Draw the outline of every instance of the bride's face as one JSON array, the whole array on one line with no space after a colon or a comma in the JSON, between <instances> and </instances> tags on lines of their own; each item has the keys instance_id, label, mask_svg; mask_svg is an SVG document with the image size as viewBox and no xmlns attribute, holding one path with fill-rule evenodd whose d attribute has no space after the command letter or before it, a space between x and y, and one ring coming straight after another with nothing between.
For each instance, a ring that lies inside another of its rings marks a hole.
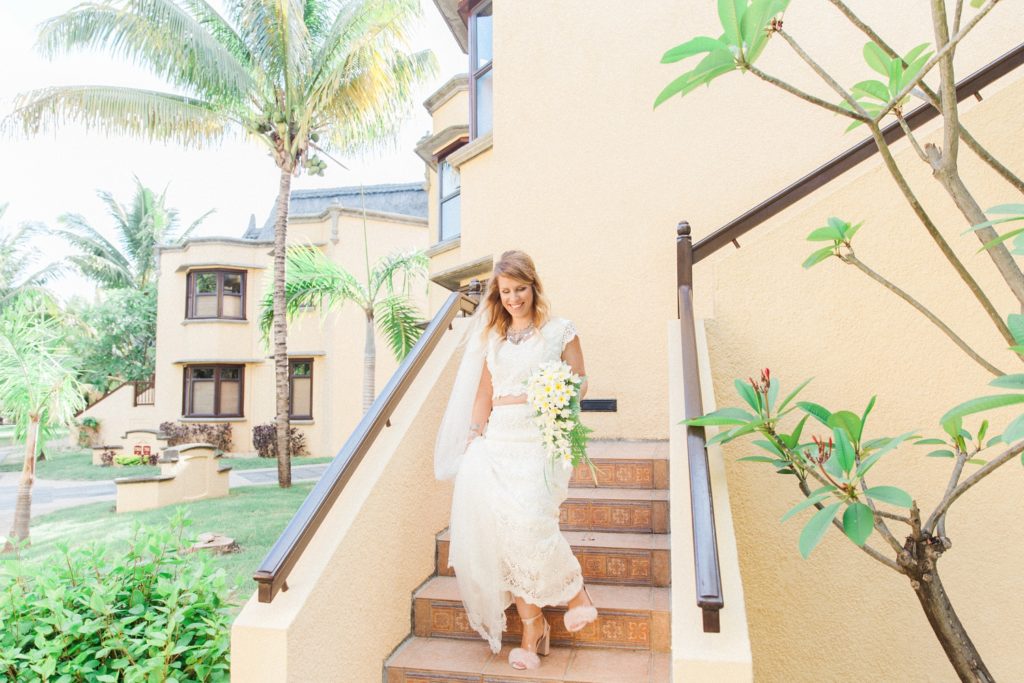
<instances>
[{"instance_id":1,"label":"bride's face","mask_svg":"<svg viewBox=\"0 0 1024 683\"><path fill-rule=\"evenodd\" d=\"M532 286L524 282L499 274L497 282L502 304L515 321L523 322L531 318L533 310L533 290Z\"/></svg>"}]
</instances>

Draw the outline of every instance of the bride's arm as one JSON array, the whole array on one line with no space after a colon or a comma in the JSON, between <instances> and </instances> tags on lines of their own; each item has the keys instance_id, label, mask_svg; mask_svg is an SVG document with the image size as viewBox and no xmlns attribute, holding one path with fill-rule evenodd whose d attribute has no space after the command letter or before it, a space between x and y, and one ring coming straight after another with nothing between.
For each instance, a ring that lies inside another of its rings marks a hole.
<instances>
[{"instance_id":1,"label":"bride's arm","mask_svg":"<svg viewBox=\"0 0 1024 683\"><path fill-rule=\"evenodd\" d=\"M561 355L561 359L570 365L574 373L584 378L580 390L580 396L581 400L587 394L588 382L586 375L582 350L578 336L574 336L566 345Z\"/></svg>"},{"instance_id":2,"label":"bride's arm","mask_svg":"<svg viewBox=\"0 0 1024 683\"><path fill-rule=\"evenodd\" d=\"M484 363L479 384L472 411L469 439L471 441L478 436L482 435L492 409L492 396L493 392L491 375L486 363Z\"/></svg>"}]
</instances>

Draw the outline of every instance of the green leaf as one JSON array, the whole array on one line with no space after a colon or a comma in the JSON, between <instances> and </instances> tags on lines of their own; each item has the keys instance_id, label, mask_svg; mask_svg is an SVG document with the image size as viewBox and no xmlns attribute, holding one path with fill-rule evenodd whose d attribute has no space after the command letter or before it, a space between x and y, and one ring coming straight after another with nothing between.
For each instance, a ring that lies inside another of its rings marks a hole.
<instances>
[{"instance_id":1,"label":"green leaf","mask_svg":"<svg viewBox=\"0 0 1024 683\"><path fill-rule=\"evenodd\" d=\"M1024 344L1024 315L1020 314L1009 314L1007 322L1010 330L1015 340L1019 344Z\"/></svg>"},{"instance_id":2,"label":"green leaf","mask_svg":"<svg viewBox=\"0 0 1024 683\"><path fill-rule=\"evenodd\" d=\"M859 82L852 87L852 94L872 97L884 103L888 103L889 95L888 90L885 84L880 81L871 79Z\"/></svg>"},{"instance_id":3,"label":"green leaf","mask_svg":"<svg viewBox=\"0 0 1024 683\"><path fill-rule=\"evenodd\" d=\"M857 502L847 506L843 516L843 529L849 539L859 546L863 546L873 530L874 518L873 512L867 505Z\"/></svg>"},{"instance_id":4,"label":"green leaf","mask_svg":"<svg viewBox=\"0 0 1024 683\"><path fill-rule=\"evenodd\" d=\"M916 441L915 440L915 445L942 445L946 443L945 439L933 438L926 438Z\"/></svg>"},{"instance_id":5,"label":"green leaf","mask_svg":"<svg viewBox=\"0 0 1024 683\"><path fill-rule=\"evenodd\" d=\"M801 533L798 545L801 555L806 559L813 550L820 542L842 505L840 501L825 507L817 512L805 526Z\"/></svg>"},{"instance_id":6,"label":"green leaf","mask_svg":"<svg viewBox=\"0 0 1024 683\"><path fill-rule=\"evenodd\" d=\"M828 427L828 420L831 414L826 408L817 404L810 402L798 402L797 406L812 416L824 425Z\"/></svg>"},{"instance_id":7,"label":"green leaf","mask_svg":"<svg viewBox=\"0 0 1024 683\"><path fill-rule=\"evenodd\" d=\"M854 225L846 227L848 228L844 232L844 237L847 242L852 241L853 237L865 222L862 221Z\"/></svg>"},{"instance_id":8,"label":"green leaf","mask_svg":"<svg viewBox=\"0 0 1024 683\"><path fill-rule=\"evenodd\" d=\"M779 449L777 445L770 441L766 440L756 440L751 443L762 448L767 451L781 457L785 456Z\"/></svg>"},{"instance_id":9,"label":"green leaf","mask_svg":"<svg viewBox=\"0 0 1024 683\"><path fill-rule=\"evenodd\" d=\"M1012 374L1010 375L1004 375L996 378L990 382L990 386L1001 388L1015 389L1024 390L1024 374Z\"/></svg>"},{"instance_id":10,"label":"green leaf","mask_svg":"<svg viewBox=\"0 0 1024 683\"><path fill-rule=\"evenodd\" d=\"M753 387L749 384L740 379L734 379L734 386L738 394L755 412L760 413L761 409L761 403L760 394L754 391Z\"/></svg>"},{"instance_id":11,"label":"green leaf","mask_svg":"<svg viewBox=\"0 0 1024 683\"><path fill-rule=\"evenodd\" d=\"M1010 231L990 241L985 243L978 249L976 253L986 250L1017 236L1024 234L1024 228L1019 228Z\"/></svg>"},{"instance_id":12,"label":"green leaf","mask_svg":"<svg viewBox=\"0 0 1024 683\"><path fill-rule=\"evenodd\" d=\"M718 0L718 15L724 31L726 39L729 43L738 47L742 46L741 27L741 21L746 8L747 0Z\"/></svg>"},{"instance_id":13,"label":"green leaf","mask_svg":"<svg viewBox=\"0 0 1024 683\"><path fill-rule=\"evenodd\" d=\"M829 491L813 494L794 506L781 517L780 524L787 521L799 512L812 506L831 496Z\"/></svg>"},{"instance_id":14,"label":"green leaf","mask_svg":"<svg viewBox=\"0 0 1024 683\"><path fill-rule=\"evenodd\" d=\"M728 49L711 51L693 70L685 73L671 82L658 96L653 104L655 108L674 95L684 96L694 90L701 85L706 85L719 76L737 69L734 57Z\"/></svg>"},{"instance_id":15,"label":"green leaf","mask_svg":"<svg viewBox=\"0 0 1024 683\"><path fill-rule=\"evenodd\" d=\"M866 423L867 418L875 405L877 399L877 395L873 395L870 400L863 413L860 420L862 431ZM862 434L858 436L858 440L861 438Z\"/></svg>"},{"instance_id":16,"label":"green leaf","mask_svg":"<svg viewBox=\"0 0 1024 683\"><path fill-rule=\"evenodd\" d=\"M979 444L984 442L985 436L989 427L989 420L983 420L980 426L978 431L977 440Z\"/></svg>"},{"instance_id":17,"label":"green leaf","mask_svg":"<svg viewBox=\"0 0 1024 683\"><path fill-rule=\"evenodd\" d=\"M890 57L877 45L872 41L865 44L863 51L864 58L869 67L883 76L889 77L889 69Z\"/></svg>"},{"instance_id":18,"label":"green leaf","mask_svg":"<svg viewBox=\"0 0 1024 683\"><path fill-rule=\"evenodd\" d=\"M769 410L772 410L778 395L779 387L778 379L772 378L769 383L767 394L767 406Z\"/></svg>"},{"instance_id":19,"label":"green leaf","mask_svg":"<svg viewBox=\"0 0 1024 683\"><path fill-rule=\"evenodd\" d=\"M804 269L808 269L827 259L835 254L835 246L828 246L815 251L803 262L802 266Z\"/></svg>"},{"instance_id":20,"label":"green leaf","mask_svg":"<svg viewBox=\"0 0 1024 683\"><path fill-rule=\"evenodd\" d=\"M827 425L831 428L841 427L844 428L854 444L859 443L862 431L862 427L859 417L850 411L842 410L834 413L828 418Z\"/></svg>"},{"instance_id":21,"label":"green leaf","mask_svg":"<svg viewBox=\"0 0 1024 683\"><path fill-rule=\"evenodd\" d=\"M797 424L793 431L789 436L792 441L791 445L788 441L787 444L791 449L797 448L802 431L809 417L808 415L805 415Z\"/></svg>"},{"instance_id":22,"label":"green leaf","mask_svg":"<svg viewBox=\"0 0 1024 683\"><path fill-rule=\"evenodd\" d=\"M966 462L970 464L978 465L982 465L986 464L987 461L983 459L979 458L971 458L973 459L968 459Z\"/></svg>"},{"instance_id":23,"label":"green leaf","mask_svg":"<svg viewBox=\"0 0 1024 683\"><path fill-rule=\"evenodd\" d=\"M889 63L888 73L889 81L888 87L891 94L894 98L899 93L902 88L902 77L903 69L901 60L897 59L892 59Z\"/></svg>"},{"instance_id":24,"label":"green leaf","mask_svg":"<svg viewBox=\"0 0 1024 683\"><path fill-rule=\"evenodd\" d=\"M926 42L919 45L912 49L904 56L903 61L909 65L919 57L926 48L931 44Z\"/></svg>"},{"instance_id":25,"label":"green leaf","mask_svg":"<svg viewBox=\"0 0 1024 683\"><path fill-rule=\"evenodd\" d=\"M941 425L944 431L956 442L962 439L961 435L962 427L962 417L954 416L942 421Z\"/></svg>"},{"instance_id":26,"label":"green leaf","mask_svg":"<svg viewBox=\"0 0 1024 683\"><path fill-rule=\"evenodd\" d=\"M836 227L828 225L816 229L810 233L806 239L809 241L842 241L843 237L842 230Z\"/></svg>"},{"instance_id":27,"label":"green leaf","mask_svg":"<svg viewBox=\"0 0 1024 683\"><path fill-rule=\"evenodd\" d=\"M954 453L950 450L946 449L942 449L938 450L934 450L928 453L926 457L936 457L951 458L955 457Z\"/></svg>"},{"instance_id":28,"label":"green leaf","mask_svg":"<svg viewBox=\"0 0 1024 683\"><path fill-rule=\"evenodd\" d=\"M1024 204L1016 203L1009 203L995 206L988 209L985 213L1010 214L1021 214L1021 217L1024 217Z\"/></svg>"},{"instance_id":29,"label":"green leaf","mask_svg":"<svg viewBox=\"0 0 1024 683\"><path fill-rule=\"evenodd\" d=\"M744 424L756 418L753 415L739 408L731 407L727 407L712 412L700 417L685 420L680 423L692 426L723 425L733 425Z\"/></svg>"},{"instance_id":30,"label":"green leaf","mask_svg":"<svg viewBox=\"0 0 1024 683\"><path fill-rule=\"evenodd\" d=\"M981 397L969 400L953 408L940 418L940 422L944 424L948 421L957 418L976 413L1016 404L1024 403L1024 394L1003 394L993 396Z\"/></svg>"},{"instance_id":31,"label":"green leaf","mask_svg":"<svg viewBox=\"0 0 1024 683\"><path fill-rule=\"evenodd\" d=\"M897 487L889 486L876 486L865 489L865 495L873 499L888 503L895 506L909 509L914 501L909 493Z\"/></svg>"},{"instance_id":32,"label":"green leaf","mask_svg":"<svg viewBox=\"0 0 1024 683\"><path fill-rule=\"evenodd\" d=\"M908 432L901 435L884 440L884 444L880 446L878 450L870 456L862 461L857 469L856 476L859 478L865 476L868 471L877 463L880 458L893 450L907 440L917 436L913 432ZM879 442L876 439L872 444Z\"/></svg>"},{"instance_id":33,"label":"green leaf","mask_svg":"<svg viewBox=\"0 0 1024 683\"><path fill-rule=\"evenodd\" d=\"M855 463L855 452L848 433L844 427L838 426L833 428L833 434L835 441L835 445L833 453L833 459L837 459L837 463L844 473L848 473L852 470Z\"/></svg>"},{"instance_id":34,"label":"green leaf","mask_svg":"<svg viewBox=\"0 0 1024 683\"><path fill-rule=\"evenodd\" d=\"M809 378L803 382L787 395L779 407L779 412L783 412L789 404L807 385L814 378Z\"/></svg>"},{"instance_id":35,"label":"green leaf","mask_svg":"<svg viewBox=\"0 0 1024 683\"><path fill-rule=\"evenodd\" d=\"M699 36L690 40L667 51L661 59L661 63L672 63L680 61L691 56L719 49L725 49L728 47L718 40L705 36Z\"/></svg>"},{"instance_id":36,"label":"green leaf","mask_svg":"<svg viewBox=\"0 0 1024 683\"><path fill-rule=\"evenodd\" d=\"M737 462L752 462L773 463L777 463L781 461L777 458L773 458L766 456L746 456L737 459Z\"/></svg>"},{"instance_id":37,"label":"green leaf","mask_svg":"<svg viewBox=\"0 0 1024 683\"><path fill-rule=\"evenodd\" d=\"M1002 435L1004 441L1009 444L1024 438L1024 414L1016 418L1007 426Z\"/></svg>"},{"instance_id":38,"label":"green leaf","mask_svg":"<svg viewBox=\"0 0 1024 683\"><path fill-rule=\"evenodd\" d=\"M748 64L753 64L759 57L767 45L770 37L767 28L771 18L785 10L790 0L753 0L741 19L741 34L746 47L744 54L745 59Z\"/></svg>"}]
</instances>

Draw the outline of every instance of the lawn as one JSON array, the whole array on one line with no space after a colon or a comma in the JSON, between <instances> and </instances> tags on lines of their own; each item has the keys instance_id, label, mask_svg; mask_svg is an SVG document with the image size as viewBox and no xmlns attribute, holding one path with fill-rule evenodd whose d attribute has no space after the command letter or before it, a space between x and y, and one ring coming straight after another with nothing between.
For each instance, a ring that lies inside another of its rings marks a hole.
<instances>
[{"instance_id":1,"label":"lawn","mask_svg":"<svg viewBox=\"0 0 1024 683\"><path fill-rule=\"evenodd\" d=\"M155 466L103 467L93 465L91 459L91 451L87 449L59 450L52 446L47 452L47 459L37 463L37 478L44 479L107 481L121 477L159 474L159 468ZM245 470L269 468L276 468L276 460L269 458L247 457L230 457L222 460L236 470ZM18 455L10 455L0 466L0 472L20 472L22 467L22 457ZM329 462L334 458L292 457L293 466L312 464L320 464Z\"/></svg>"},{"instance_id":2,"label":"lawn","mask_svg":"<svg viewBox=\"0 0 1024 683\"><path fill-rule=\"evenodd\" d=\"M313 482L305 482L284 490L274 486L251 486L232 489L228 497L194 502L187 506L193 523L187 532L194 537L203 532L216 532L236 539L242 552L225 555L211 555L212 560L226 571L229 586L236 586L237 610L257 587L251 575L311 489ZM130 536L135 521L147 526L164 525L176 510L175 506L140 512L116 514L110 501L65 509L37 517L31 524L31 546L23 554L23 558L29 561L46 559L56 553L58 544L65 543L72 547L94 541L109 544L114 548Z\"/></svg>"}]
</instances>

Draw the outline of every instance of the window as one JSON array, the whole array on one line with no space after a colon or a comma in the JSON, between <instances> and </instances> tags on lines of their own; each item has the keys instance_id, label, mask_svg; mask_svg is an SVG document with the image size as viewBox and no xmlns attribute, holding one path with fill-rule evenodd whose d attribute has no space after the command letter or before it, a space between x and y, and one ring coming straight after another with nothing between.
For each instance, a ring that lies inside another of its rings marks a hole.
<instances>
[{"instance_id":1,"label":"window","mask_svg":"<svg viewBox=\"0 0 1024 683\"><path fill-rule=\"evenodd\" d=\"M197 270L189 272L187 287L187 305L186 318L208 318L245 319L245 272L230 270Z\"/></svg>"},{"instance_id":2,"label":"window","mask_svg":"<svg viewBox=\"0 0 1024 683\"><path fill-rule=\"evenodd\" d=\"M460 235L461 209L461 199L460 192L461 188L459 172L449 164L447 160L441 160L438 164L438 173L440 193L439 223L440 227L439 242L451 239Z\"/></svg>"},{"instance_id":3,"label":"window","mask_svg":"<svg viewBox=\"0 0 1024 683\"><path fill-rule=\"evenodd\" d=\"M312 419L312 359L291 359L289 363L289 416L293 419Z\"/></svg>"},{"instance_id":4,"label":"window","mask_svg":"<svg viewBox=\"0 0 1024 683\"><path fill-rule=\"evenodd\" d=\"M185 367L183 407L183 416L188 417L243 417L242 400L244 381L244 365L212 365L210 366L189 366Z\"/></svg>"},{"instance_id":5,"label":"window","mask_svg":"<svg viewBox=\"0 0 1024 683\"><path fill-rule=\"evenodd\" d=\"M493 95L492 61L493 41L493 28L492 3L488 1L479 5L470 16L470 59L471 85L470 91L471 111L470 136L474 139L492 131Z\"/></svg>"}]
</instances>

